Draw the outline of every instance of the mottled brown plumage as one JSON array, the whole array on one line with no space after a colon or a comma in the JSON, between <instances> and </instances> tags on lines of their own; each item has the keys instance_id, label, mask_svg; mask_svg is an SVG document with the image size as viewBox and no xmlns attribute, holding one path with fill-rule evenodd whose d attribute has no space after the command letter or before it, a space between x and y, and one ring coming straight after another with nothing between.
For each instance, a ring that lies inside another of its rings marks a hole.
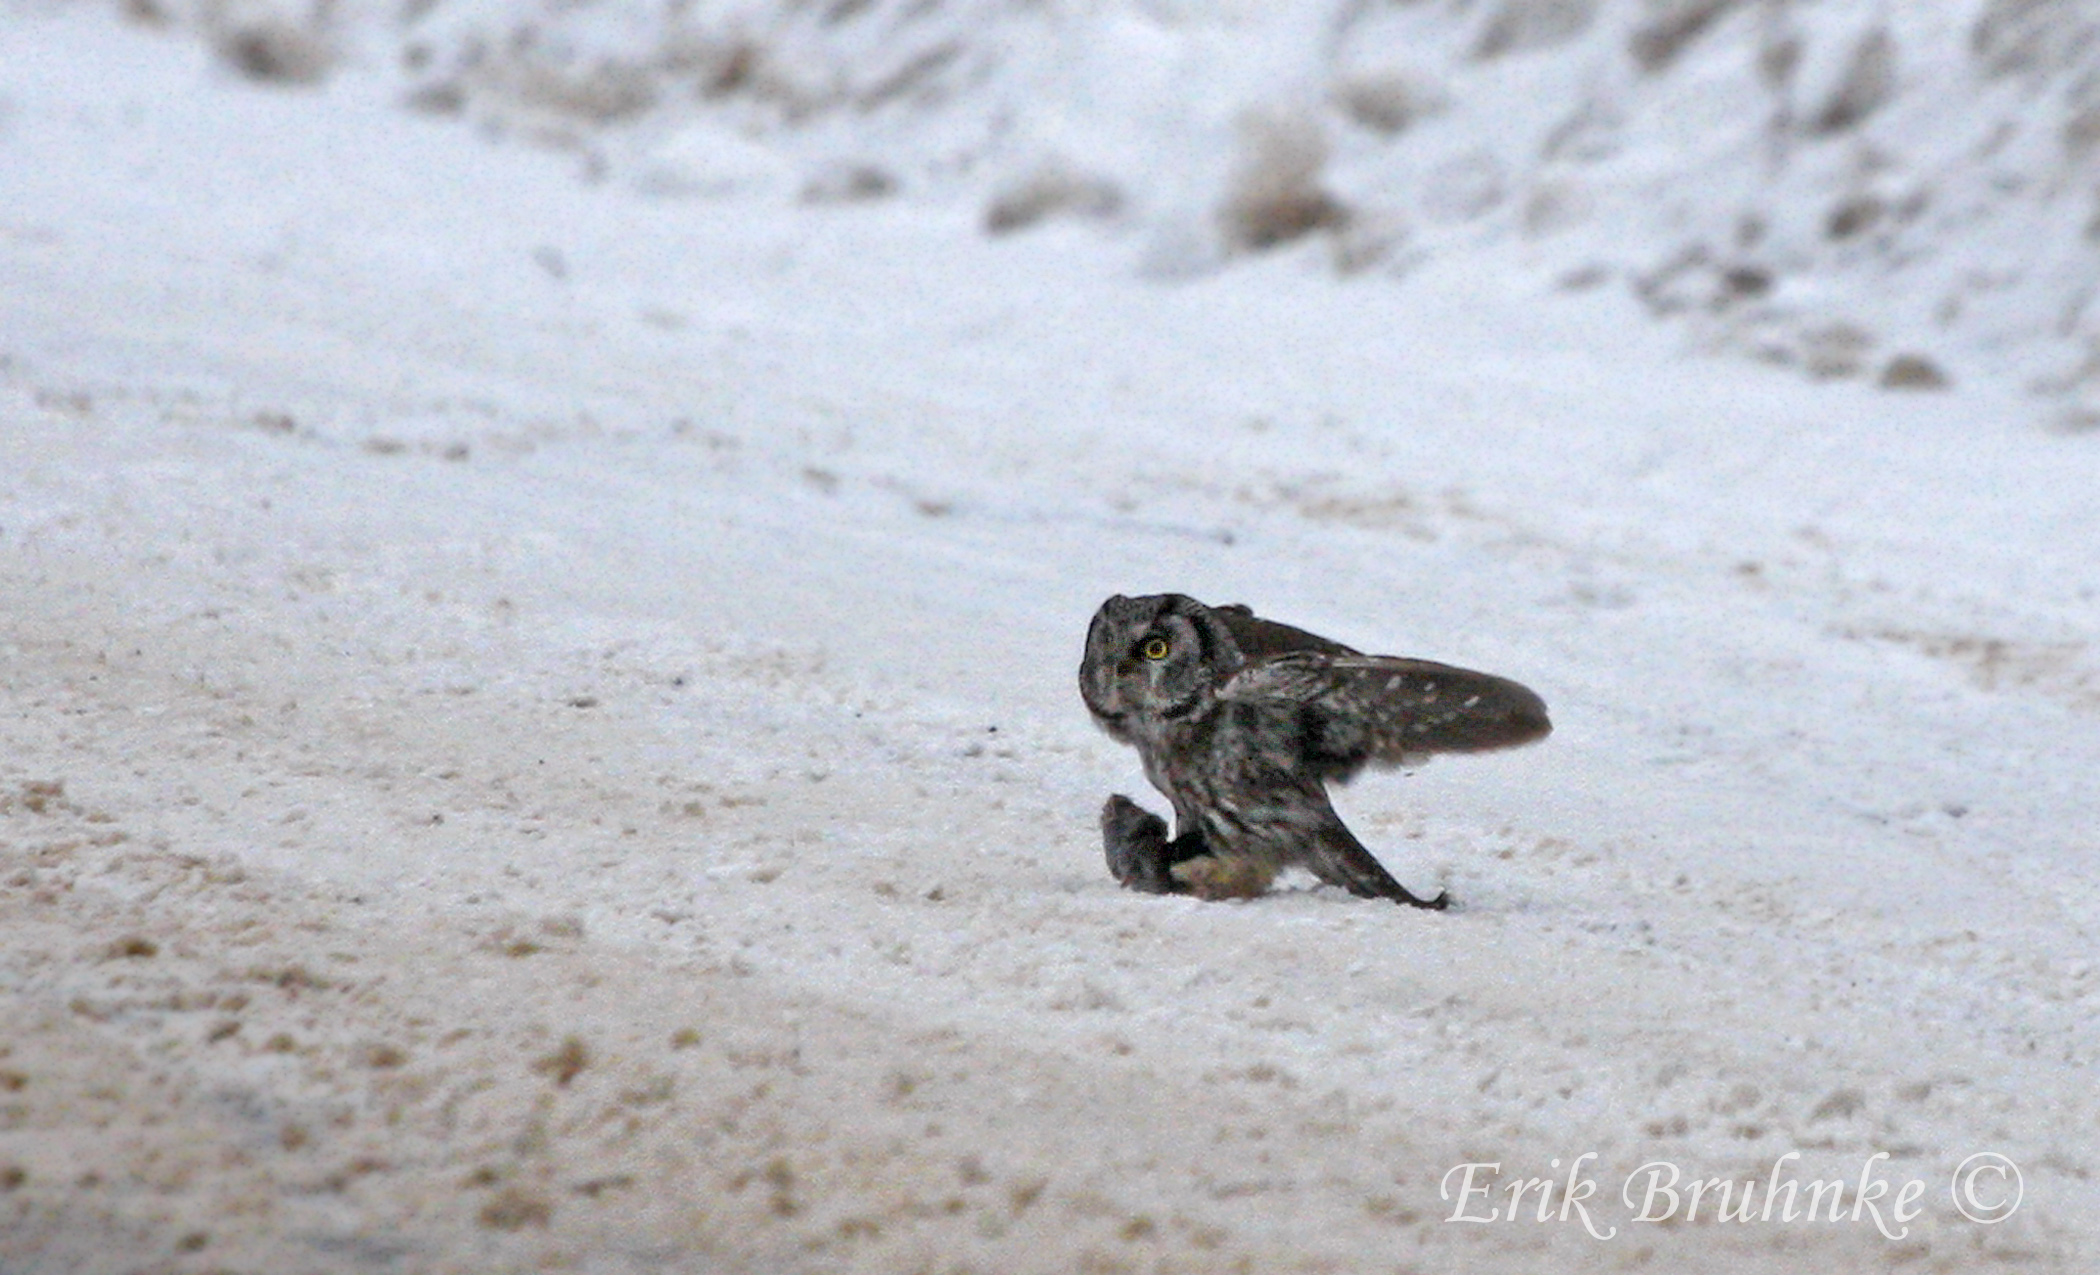
<instances>
[{"instance_id":1,"label":"mottled brown plumage","mask_svg":"<svg viewBox=\"0 0 2100 1275\"><path fill-rule=\"evenodd\" d=\"M1292 626L1258 618L1245 606L1209 607L1182 594L1108 598L1093 617L1079 674L1080 693L1094 719L1112 738L1137 748L1148 779L1174 806L1177 836L1169 837L1166 822L1118 793L1104 807L1100 821L1109 868L1129 889L1217 898L1260 894L1283 868L1297 864L1354 894L1429 908L1444 908L1447 897L1419 898L1395 880L1343 825L1326 796L1326 783L1348 781L1366 767L1409 764L1439 752L1483 751L1531 742L1551 731L1545 706L1535 693L1507 679L1424 660L1368 655Z\"/></svg>"}]
</instances>

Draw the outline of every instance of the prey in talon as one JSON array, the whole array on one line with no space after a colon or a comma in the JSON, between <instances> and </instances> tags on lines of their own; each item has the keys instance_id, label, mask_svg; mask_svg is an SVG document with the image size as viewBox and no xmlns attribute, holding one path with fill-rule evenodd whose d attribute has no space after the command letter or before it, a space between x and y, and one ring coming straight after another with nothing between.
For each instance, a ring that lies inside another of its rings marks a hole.
<instances>
[{"instance_id":1,"label":"prey in talon","mask_svg":"<svg viewBox=\"0 0 2100 1275\"><path fill-rule=\"evenodd\" d=\"M1109 598L1093 616L1079 673L1080 694L1095 722L1111 737L1138 750L1146 776L1173 806L1174 827L1121 794L1110 797L1100 814L1104 849L1111 873L1125 887L1150 893L1189 893L1208 899L1258 896L1285 867L1300 866L1353 894L1429 909L1444 909L1448 895L1418 896L1392 876L1348 830L1330 804L1326 785L1349 780L1367 767L1410 765L1436 753L1488 751L1533 742L1551 732L1545 705L1533 691L1508 679L1426 660L1365 654L1298 628L1257 617L1246 605L1211 607L1179 593Z\"/></svg>"}]
</instances>

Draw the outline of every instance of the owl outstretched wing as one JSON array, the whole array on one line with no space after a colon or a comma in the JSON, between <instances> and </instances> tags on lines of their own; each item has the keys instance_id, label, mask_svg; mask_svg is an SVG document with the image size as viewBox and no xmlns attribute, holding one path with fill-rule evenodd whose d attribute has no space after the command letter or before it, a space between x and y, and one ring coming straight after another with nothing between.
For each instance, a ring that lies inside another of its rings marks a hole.
<instances>
[{"instance_id":1,"label":"owl outstretched wing","mask_svg":"<svg viewBox=\"0 0 2100 1275\"><path fill-rule=\"evenodd\" d=\"M1521 745L1542 738L1552 729L1543 700L1528 688L1504 678L1426 660L1306 650L1254 660L1234 673L1219 690L1220 699L1274 707L1296 715L1304 761L1325 781L1346 781L1369 765L1409 765L1436 753L1484 751Z\"/></svg>"},{"instance_id":2,"label":"owl outstretched wing","mask_svg":"<svg viewBox=\"0 0 2100 1275\"><path fill-rule=\"evenodd\" d=\"M1312 838L1306 854L1305 865L1322 881L1342 888L1359 897L1388 899L1400 904L1431 910L1444 910L1449 904L1448 894L1441 891L1433 897L1419 896L1410 891L1388 872L1330 811Z\"/></svg>"}]
</instances>

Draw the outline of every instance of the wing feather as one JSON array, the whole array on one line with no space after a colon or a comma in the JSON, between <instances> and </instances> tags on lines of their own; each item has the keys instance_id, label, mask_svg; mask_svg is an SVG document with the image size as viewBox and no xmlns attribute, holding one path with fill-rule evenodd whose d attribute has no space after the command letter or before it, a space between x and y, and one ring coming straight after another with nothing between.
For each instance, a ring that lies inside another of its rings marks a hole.
<instances>
[{"instance_id":1,"label":"wing feather","mask_svg":"<svg viewBox=\"0 0 2100 1275\"><path fill-rule=\"evenodd\" d=\"M1323 779L1342 782L1369 765L1410 765L1436 753L1485 751L1529 743L1550 733L1551 725L1541 697L1515 681L1432 661L1399 657L1300 651L1257 660L1241 668L1220 688L1220 699L1274 707L1296 713L1305 755Z\"/></svg>"}]
</instances>

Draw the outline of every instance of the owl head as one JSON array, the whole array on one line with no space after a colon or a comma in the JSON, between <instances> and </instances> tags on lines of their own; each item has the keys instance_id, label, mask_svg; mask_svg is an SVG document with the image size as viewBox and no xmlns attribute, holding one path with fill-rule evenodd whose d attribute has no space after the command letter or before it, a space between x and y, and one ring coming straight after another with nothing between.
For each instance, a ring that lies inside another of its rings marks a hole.
<instances>
[{"instance_id":1,"label":"owl head","mask_svg":"<svg viewBox=\"0 0 2100 1275\"><path fill-rule=\"evenodd\" d=\"M1244 654L1218 612L1183 594L1161 594L1136 597L1112 596L1099 607L1090 624L1079 679L1081 695L1098 724L1114 738L1129 743L1132 727L1142 720L1186 718L1198 714L1214 702L1216 688L1245 662Z\"/></svg>"}]
</instances>

